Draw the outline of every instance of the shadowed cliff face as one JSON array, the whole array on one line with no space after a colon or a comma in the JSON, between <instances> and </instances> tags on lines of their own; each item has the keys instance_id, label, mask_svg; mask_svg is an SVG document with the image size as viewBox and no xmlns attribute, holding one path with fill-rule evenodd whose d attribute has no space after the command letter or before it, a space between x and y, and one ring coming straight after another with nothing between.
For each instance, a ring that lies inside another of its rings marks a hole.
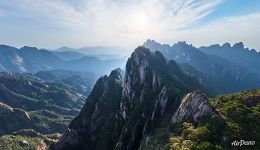
<instances>
[{"instance_id":1,"label":"shadowed cliff face","mask_svg":"<svg viewBox=\"0 0 260 150\"><path fill-rule=\"evenodd\" d=\"M57 144L52 147L55 149L103 149L138 149L143 138L153 132L155 128L169 125L172 115L176 110L180 102L180 98L185 94L195 89L202 89L199 83L195 78L185 75L174 61L167 62L160 52L151 53L149 49L142 47L138 47L132 54L126 65L126 70L124 82L120 76L120 72L116 70L112 71L110 75L102 77L98 80L93 90L88 98L84 107L81 112L71 123L68 130L63 136Z\"/></svg>"},{"instance_id":2,"label":"shadowed cliff face","mask_svg":"<svg viewBox=\"0 0 260 150\"><path fill-rule=\"evenodd\" d=\"M59 143L54 146L55 149L101 149L105 147L110 150L116 144L114 139L117 139L119 135L121 127L120 120L121 119L118 110L120 102L122 87L122 79L120 74L117 70L113 70L109 76L104 76L98 79L92 91L87 100L85 105L78 116L73 120L69 126L69 128L64 135L60 140Z\"/></svg>"}]
</instances>

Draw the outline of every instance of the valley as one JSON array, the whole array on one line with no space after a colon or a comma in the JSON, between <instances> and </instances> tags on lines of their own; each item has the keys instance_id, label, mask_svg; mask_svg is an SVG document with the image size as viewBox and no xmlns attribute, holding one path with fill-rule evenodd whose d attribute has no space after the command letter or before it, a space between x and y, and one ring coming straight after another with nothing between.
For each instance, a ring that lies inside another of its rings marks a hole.
<instances>
[{"instance_id":1,"label":"valley","mask_svg":"<svg viewBox=\"0 0 260 150\"><path fill-rule=\"evenodd\" d=\"M37 67L32 69L26 68L26 54L20 56L18 52L9 59L23 58L21 63L8 66L4 63L0 64L6 68L0 74L0 149L45 149L62 150L79 149L106 150L115 149L120 150L129 149L133 150L168 149L230 149L230 142L240 139L249 139L259 140L259 101L260 77L254 69L217 55L207 53L186 43L180 42L171 46L158 43L152 40L147 40L144 45L137 47L128 59L123 70L119 68L121 64L113 60L105 60L113 63L105 63L110 67L114 67L109 75L105 75L103 67L108 70L98 59L71 52L61 53L57 56L50 51L44 51L49 55L68 61L70 65L79 69L60 68L40 62L41 66L49 66L41 70ZM5 53L19 51L6 46ZM42 50L35 49L25 53L42 53ZM253 147L257 148L260 144L256 143ZM254 57L260 57L257 52ZM40 59L46 59L39 54ZM100 70L93 71L94 67ZM98 67L93 63L99 63ZM243 133L247 128L247 134Z\"/></svg>"}]
</instances>

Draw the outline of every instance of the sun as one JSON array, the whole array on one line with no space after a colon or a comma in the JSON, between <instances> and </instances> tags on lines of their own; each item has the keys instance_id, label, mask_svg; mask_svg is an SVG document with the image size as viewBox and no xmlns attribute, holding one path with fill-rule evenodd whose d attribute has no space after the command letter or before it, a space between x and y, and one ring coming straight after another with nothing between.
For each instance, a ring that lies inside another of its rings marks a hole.
<instances>
[{"instance_id":1,"label":"sun","mask_svg":"<svg viewBox=\"0 0 260 150\"><path fill-rule=\"evenodd\" d=\"M133 14L131 21L132 20L130 23L133 30L137 32L142 32L146 31L149 25L149 19L148 15L145 14L145 12L140 12Z\"/></svg>"}]
</instances>

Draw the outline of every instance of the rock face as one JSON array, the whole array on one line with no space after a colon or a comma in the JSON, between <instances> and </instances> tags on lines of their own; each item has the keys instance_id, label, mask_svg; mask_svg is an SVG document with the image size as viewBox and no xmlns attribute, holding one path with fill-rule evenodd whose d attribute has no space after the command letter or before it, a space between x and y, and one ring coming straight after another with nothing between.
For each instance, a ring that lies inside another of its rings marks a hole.
<instances>
[{"instance_id":1,"label":"rock face","mask_svg":"<svg viewBox=\"0 0 260 150\"><path fill-rule=\"evenodd\" d=\"M153 132L156 127L166 127L170 122L172 114L175 112L180 102L180 98L186 93L195 89L200 89L201 87L199 83L195 78L185 75L174 61L167 61L160 52L153 53L148 49L144 47L138 47L127 61L125 76L123 82L118 70L111 71L111 75L102 77L98 80L79 115L72 121L67 132L62 137L59 142L51 147L54 149L80 149L103 150L117 149L120 150L136 150L138 149L143 138ZM162 122L167 122L166 124Z\"/></svg>"},{"instance_id":2,"label":"rock face","mask_svg":"<svg viewBox=\"0 0 260 150\"><path fill-rule=\"evenodd\" d=\"M85 105L78 116L73 120L69 126L69 128L58 143L54 147L54 149L103 149L104 147L108 149L112 149L116 143L115 139L117 139L119 135L121 126L120 121L120 116L118 110L120 102L122 87L122 78L117 70L113 70L109 76L104 76L98 79L98 80L87 100Z\"/></svg>"},{"instance_id":3,"label":"rock face","mask_svg":"<svg viewBox=\"0 0 260 150\"><path fill-rule=\"evenodd\" d=\"M200 118L205 117L211 117L215 115L216 115L216 113L214 109L209 105L208 100L205 94L200 91L193 91L185 96L182 101L179 107L175 113L172 118L172 123L176 123L184 121L197 122L198 122Z\"/></svg>"}]
</instances>

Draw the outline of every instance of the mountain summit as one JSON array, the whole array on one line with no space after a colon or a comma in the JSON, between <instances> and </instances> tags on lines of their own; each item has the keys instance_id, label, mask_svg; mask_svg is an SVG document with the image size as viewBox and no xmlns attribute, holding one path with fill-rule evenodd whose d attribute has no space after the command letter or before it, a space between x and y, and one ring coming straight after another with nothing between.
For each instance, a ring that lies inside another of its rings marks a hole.
<instances>
[{"instance_id":1,"label":"mountain summit","mask_svg":"<svg viewBox=\"0 0 260 150\"><path fill-rule=\"evenodd\" d=\"M116 70L112 71L110 75L101 77L97 82L93 90L88 98L84 107L81 112L71 123L68 130L57 144L52 147L55 149L91 149L95 150L114 149L138 149L144 137L153 132L157 127L166 126L171 121L171 117L179 105L181 97L190 91L201 88L199 82L194 78L184 74L174 61L167 61L161 53L157 51L153 53L148 49L141 46L136 49L128 60L126 66L126 71L124 80L123 82L120 73Z\"/></svg>"}]
</instances>

